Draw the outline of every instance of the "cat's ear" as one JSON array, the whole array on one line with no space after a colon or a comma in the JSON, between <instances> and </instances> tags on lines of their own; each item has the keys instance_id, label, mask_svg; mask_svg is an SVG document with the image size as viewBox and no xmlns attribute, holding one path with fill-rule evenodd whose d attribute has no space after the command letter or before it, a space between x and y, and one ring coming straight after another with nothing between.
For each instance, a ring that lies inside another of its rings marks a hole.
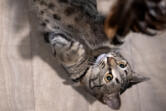
<instances>
[{"instance_id":1,"label":"cat's ear","mask_svg":"<svg viewBox=\"0 0 166 111\"><path fill-rule=\"evenodd\" d=\"M140 74L138 74L134 72L133 73L132 78L130 80L130 84L129 82L130 86L146 81L151 79Z\"/></svg>"},{"instance_id":2,"label":"cat's ear","mask_svg":"<svg viewBox=\"0 0 166 111\"><path fill-rule=\"evenodd\" d=\"M120 94L119 93L116 93L108 95L103 98L105 100L103 100L105 104L106 104L111 108L117 110L120 108L121 104Z\"/></svg>"}]
</instances>

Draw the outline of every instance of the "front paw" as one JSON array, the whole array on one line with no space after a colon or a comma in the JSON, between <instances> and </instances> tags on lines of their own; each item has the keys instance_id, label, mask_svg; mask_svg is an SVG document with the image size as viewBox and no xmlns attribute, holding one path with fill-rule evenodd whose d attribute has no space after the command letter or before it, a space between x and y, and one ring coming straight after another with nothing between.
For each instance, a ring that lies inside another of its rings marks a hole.
<instances>
[{"instance_id":1,"label":"front paw","mask_svg":"<svg viewBox=\"0 0 166 111\"><path fill-rule=\"evenodd\" d=\"M68 64L72 65L77 63L83 56L84 58L85 51L83 47L83 45L78 42L75 42L71 43L69 47L65 48L64 52L62 52L60 56L62 61L67 64Z\"/></svg>"}]
</instances>

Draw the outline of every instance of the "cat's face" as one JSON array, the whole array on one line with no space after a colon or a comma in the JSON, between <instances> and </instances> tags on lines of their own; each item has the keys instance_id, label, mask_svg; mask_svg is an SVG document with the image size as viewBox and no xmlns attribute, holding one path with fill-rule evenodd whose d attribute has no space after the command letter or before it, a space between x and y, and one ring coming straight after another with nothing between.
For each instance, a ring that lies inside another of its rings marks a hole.
<instances>
[{"instance_id":1,"label":"cat's face","mask_svg":"<svg viewBox=\"0 0 166 111\"><path fill-rule=\"evenodd\" d=\"M121 104L120 98L120 94L121 94L128 88L132 86L132 85L143 81L147 78L139 76L134 73L133 72L129 64L119 53L115 52L111 52L107 54L103 54L98 57L95 64L93 65L91 70L86 77L87 86L90 92L99 100L110 107L114 109L119 109Z\"/></svg>"}]
</instances>

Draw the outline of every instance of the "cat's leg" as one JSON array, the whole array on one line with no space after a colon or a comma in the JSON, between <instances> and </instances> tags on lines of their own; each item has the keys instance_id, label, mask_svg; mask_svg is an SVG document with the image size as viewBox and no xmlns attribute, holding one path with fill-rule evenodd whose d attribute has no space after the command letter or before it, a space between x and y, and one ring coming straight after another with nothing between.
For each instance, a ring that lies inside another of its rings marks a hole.
<instances>
[{"instance_id":1,"label":"cat's leg","mask_svg":"<svg viewBox=\"0 0 166 111\"><path fill-rule=\"evenodd\" d=\"M77 81L87 70L88 65L83 65L85 64L87 60L85 56L87 55L85 52L85 50L82 44L73 38L77 38L73 34L73 33L68 30L65 23L63 23L63 17L60 17L59 14L59 9L61 9L61 7L56 7L55 5L58 5L58 0L55 0L51 2L51 0L35 0L33 3L37 10L37 14L43 27L44 31L42 30L44 32L48 32L44 34L45 36L45 40L51 45L53 53L55 54L56 52L56 56L60 62L64 67L69 74L72 80ZM56 16L53 17L52 15L55 15L56 12ZM51 10L50 7L50 5L51 6ZM53 6L55 7L53 8L52 8ZM62 18L62 20L59 19Z\"/></svg>"},{"instance_id":2,"label":"cat's leg","mask_svg":"<svg viewBox=\"0 0 166 111\"><path fill-rule=\"evenodd\" d=\"M85 55L85 51L82 44L80 44L77 40L76 42L73 38L72 40L71 37L64 32L60 31L61 32L50 32L48 35L49 43L50 43L53 50L54 55L56 53L57 58L58 58L63 65L67 66L71 66L75 64L82 59Z\"/></svg>"},{"instance_id":3,"label":"cat's leg","mask_svg":"<svg viewBox=\"0 0 166 111\"><path fill-rule=\"evenodd\" d=\"M56 56L60 62L64 67L69 74L70 78L74 81L78 82L79 80L85 73L88 69L88 66L82 64L86 64L87 59L86 58L86 53L84 48L83 45L71 38L70 36L63 32L52 32L46 35L48 35L49 42L52 48L52 50L55 55L56 52Z\"/></svg>"}]
</instances>

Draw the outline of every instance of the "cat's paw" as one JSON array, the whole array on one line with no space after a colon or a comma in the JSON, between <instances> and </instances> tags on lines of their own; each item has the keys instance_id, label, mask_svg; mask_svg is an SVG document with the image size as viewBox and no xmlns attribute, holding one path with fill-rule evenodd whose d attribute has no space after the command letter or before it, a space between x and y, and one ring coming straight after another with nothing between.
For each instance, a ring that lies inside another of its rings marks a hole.
<instances>
[{"instance_id":1,"label":"cat's paw","mask_svg":"<svg viewBox=\"0 0 166 111\"><path fill-rule=\"evenodd\" d=\"M85 53L85 51L83 47L83 45L78 42L74 42L74 43L71 47L70 52L71 50L71 56L72 55L74 55L74 53L72 53L73 52L75 52L76 55L80 57L81 56Z\"/></svg>"},{"instance_id":2,"label":"cat's paw","mask_svg":"<svg viewBox=\"0 0 166 111\"><path fill-rule=\"evenodd\" d=\"M68 65L73 65L77 63L83 56L84 58L85 52L83 45L81 44L77 41L76 41L71 37L64 33L50 33L49 38L49 43L51 44L53 51L54 54L56 51L56 55L63 64Z\"/></svg>"},{"instance_id":3,"label":"cat's paw","mask_svg":"<svg viewBox=\"0 0 166 111\"><path fill-rule=\"evenodd\" d=\"M61 53L60 57L62 61L63 62L67 65L71 65L75 64L84 56L85 52L84 47L83 49L83 45L78 42L73 42L67 47L66 47L63 53Z\"/></svg>"}]
</instances>

